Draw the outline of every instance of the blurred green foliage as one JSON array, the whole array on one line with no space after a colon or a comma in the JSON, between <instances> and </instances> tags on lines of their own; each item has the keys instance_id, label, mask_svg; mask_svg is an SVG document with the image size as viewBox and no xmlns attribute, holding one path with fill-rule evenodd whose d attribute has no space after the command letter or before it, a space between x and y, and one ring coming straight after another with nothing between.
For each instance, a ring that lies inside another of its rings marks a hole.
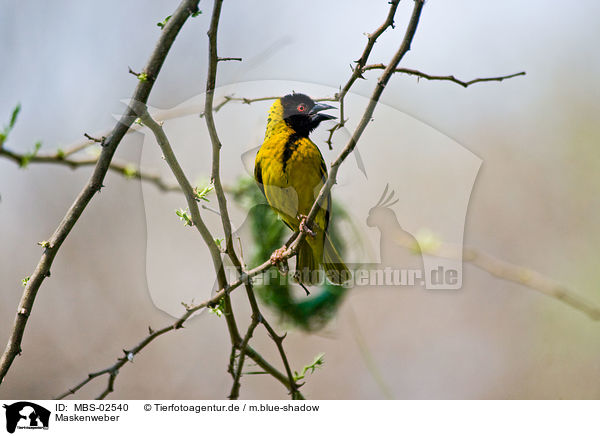
<instances>
[{"instance_id":1,"label":"blurred green foliage","mask_svg":"<svg viewBox=\"0 0 600 436\"><path fill-rule=\"evenodd\" d=\"M263 302L275 310L282 318L286 322L306 330L315 330L322 327L336 312L348 289L341 286L333 285L328 282L320 287L310 287L310 296L304 297L304 291L295 293L293 288L299 288L293 281L290 274L283 276L274 268L264 274L270 274L268 283L262 284L259 280L255 280L255 290ZM253 180L249 178L244 178L239 180L233 191L236 202L248 211L247 223L250 227L253 249L249 267L254 267L261 264L270 257L273 251L281 247L291 235L289 230L270 207L266 203L263 195ZM338 220L350 219L340 206L334 203L329 226L330 237L343 257L345 247L333 224ZM303 296L297 298L298 293Z\"/></svg>"}]
</instances>

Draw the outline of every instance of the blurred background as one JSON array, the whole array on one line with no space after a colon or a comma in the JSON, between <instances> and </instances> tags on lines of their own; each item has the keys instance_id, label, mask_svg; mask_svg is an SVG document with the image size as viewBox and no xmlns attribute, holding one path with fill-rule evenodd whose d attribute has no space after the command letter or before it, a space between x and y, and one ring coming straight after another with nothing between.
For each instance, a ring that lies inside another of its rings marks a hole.
<instances>
[{"instance_id":1,"label":"blurred background","mask_svg":"<svg viewBox=\"0 0 600 436\"><path fill-rule=\"evenodd\" d=\"M464 228L464 242L513 263L526 266L571 286L580 295L600 305L598 258L600 206L599 150L600 62L595 42L600 39L600 3L590 0L576 2L509 1L495 3L467 0L451 2L427 1L413 45L402 66L440 75L452 74L464 80L526 71L528 75L499 83L476 84L466 89L448 82L433 82L394 75L381 100L384 104L428 126L469 150L483 162L475 181ZM567 306L527 288L494 278L465 264L462 290L445 292L386 287L350 290L336 317L321 330L310 334L283 324L278 330L291 329L285 344L293 369L299 370L323 351L326 364L308 378L302 392L310 399L448 398L497 399L600 398L600 324ZM83 379L88 373L112 365L123 349L141 341L150 325L156 329L173 319L154 304L147 282L147 198L141 183L109 172L103 190L92 201L55 259L51 276L41 287L24 339L23 348L0 389L0 398L52 398ZM0 4L0 57L3 65L0 86L0 124L6 123L18 102L23 108L5 147L18 152L32 151L35 141L42 141L41 152L52 151L112 127L137 81L126 69L142 70L159 34L157 24L176 8L176 1L34 2ZM387 16L387 1L334 2L231 1L224 4L219 32L219 55L243 57L244 61L219 64L218 86L251 81L278 81L313 84L332 91L345 83L365 44L364 32L372 32ZM4 348L21 293L21 280L31 274L42 252L36 242L48 239L90 174L91 168L73 170L60 166L32 164L25 170L0 156L0 339ZM228 395L232 379L226 372L230 345L224 320L205 312L182 329L159 338L121 371L110 399L222 399ZM148 103L158 109L171 108L203 92L205 87L208 25L212 3L200 2L201 15L188 21L172 48ZM403 0L397 14L396 28L380 38L370 58L373 63L387 61L399 45L413 2ZM287 398L280 383L267 376L253 375L242 378L241 398ZM254 118L242 129L246 142L235 147L249 150L261 143L268 103L250 107ZM384 165L389 156L377 150L388 132L383 124L360 144L361 152ZM133 133L118 147L117 158L131 162L142 161L143 135ZM185 277L193 288L212 290L213 278L205 262ZM242 108L217 114L218 127L223 136L237 129ZM254 339L255 348L280 367L274 345L259 328ZM371 72L352 89L359 96L369 96L379 72ZM244 294L238 291L232 295L239 322L250 319ZM104 389L105 379L97 379L74 397L91 399ZM245 173L237 151L227 169L228 180Z\"/></svg>"}]
</instances>

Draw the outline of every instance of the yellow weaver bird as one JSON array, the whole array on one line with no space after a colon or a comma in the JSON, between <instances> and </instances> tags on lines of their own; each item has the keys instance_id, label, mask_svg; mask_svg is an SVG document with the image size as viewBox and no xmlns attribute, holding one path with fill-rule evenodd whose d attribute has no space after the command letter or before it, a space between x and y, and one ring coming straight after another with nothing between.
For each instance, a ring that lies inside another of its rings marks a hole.
<instances>
[{"instance_id":1,"label":"yellow weaver bird","mask_svg":"<svg viewBox=\"0 0 600 436\"><path fill-rule=\"evenodd\" d=\"M308 229L304 222L327 176L327 168L320 151L308 136L322 121L336 118L319 112L334 107L329 105L316 103L305 94L293 93L276 100L270 108L264 142L257 153L254 172L255 178L268 203L292 230L308 233L298 249L295 277L303 284L314 284L318 279L314 273L319 272L322 266L331 283L341 284L350 278L349 272L332 243L327 233L331 204L331 195L327 197L314 219L312 229ZM271 259L274 263L278 263L285 247L274 253Z\"/></svg>"}]
</instances>

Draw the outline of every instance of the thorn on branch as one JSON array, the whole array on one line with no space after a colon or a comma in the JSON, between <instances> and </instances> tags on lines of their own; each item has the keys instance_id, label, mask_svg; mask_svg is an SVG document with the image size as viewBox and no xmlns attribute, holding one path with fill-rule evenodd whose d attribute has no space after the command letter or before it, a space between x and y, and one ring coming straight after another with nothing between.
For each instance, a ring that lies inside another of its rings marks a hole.
<instances>
[{"instance_id":1,"label":"thorn on branch","mask_svg":"<svg viewBox=\"0 0 600 436\"><path fill-rule=\"evenodd\" d=\"M283 341L287 336L287 332L280 336L275 333L275 331L271 331L270 330L269 335L272 339L272 340L278 344L281 344ZM264 319L263 322L264 324Z\"/></svg>"},{"instance_id":2,"label":"thorn on branch","mask_svg":"<svg viewBox=\"0 0 600 436\"><path fill-rule=\"evenodd\" d=\"M93 137L90 135L86 133L84 133L84 137L88 138L87 139L92 141L96 143L103 143L106 138L107 137L103 136L100 138Z\"/></svg>"},{"instance_id":3,"label":"thorn on branch","mask_svg":"<svg viewBox=\"0 0 600 436\"><path fill-rule=\"evenodd\" d=\"M133 75L136 76L139 81L144 82L148 81L149 77L147 73L145 72L137 73L130 68L132 67L128 67L128 72Z\"/></svg>"},{"instance_id":4,"label":"thorn on branch","mask_svg":"<svg viewBox=\"0 0 600 436\"><path fill-rule=\"evenodd\" d=\"M241 62L243 59L240 57L217 57L217 62L228 61L237 61Z\"/></svg>"},{"instance_id":5,"label":"thorn on branch","mask_svg":"<svg viewBox=\"0 0 600 436\"><path fill-rule=\"evenodd\" d=\"M309 290L307 288L302 282L298 282L302 288L303 288L306 293L306 296L309 296L310 294Z\"/></svg>"}]
</instances>

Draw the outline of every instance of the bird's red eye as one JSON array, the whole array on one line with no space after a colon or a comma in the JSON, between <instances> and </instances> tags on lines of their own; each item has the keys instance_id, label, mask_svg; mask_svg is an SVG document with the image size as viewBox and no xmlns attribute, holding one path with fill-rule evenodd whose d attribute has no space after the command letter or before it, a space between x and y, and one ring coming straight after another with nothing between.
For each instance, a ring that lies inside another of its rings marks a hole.
<instances>
[{"instance_id":1,"label":"bird's red eye","mask_svg":"<svg viewBox=\"0 0 600 436\"><path fill-rule=\"evenodd\" d=\"M306 105L302 103L297 106L297 110L300 112L304 112L306 109Z\"/></svg>"}]
</instances>

